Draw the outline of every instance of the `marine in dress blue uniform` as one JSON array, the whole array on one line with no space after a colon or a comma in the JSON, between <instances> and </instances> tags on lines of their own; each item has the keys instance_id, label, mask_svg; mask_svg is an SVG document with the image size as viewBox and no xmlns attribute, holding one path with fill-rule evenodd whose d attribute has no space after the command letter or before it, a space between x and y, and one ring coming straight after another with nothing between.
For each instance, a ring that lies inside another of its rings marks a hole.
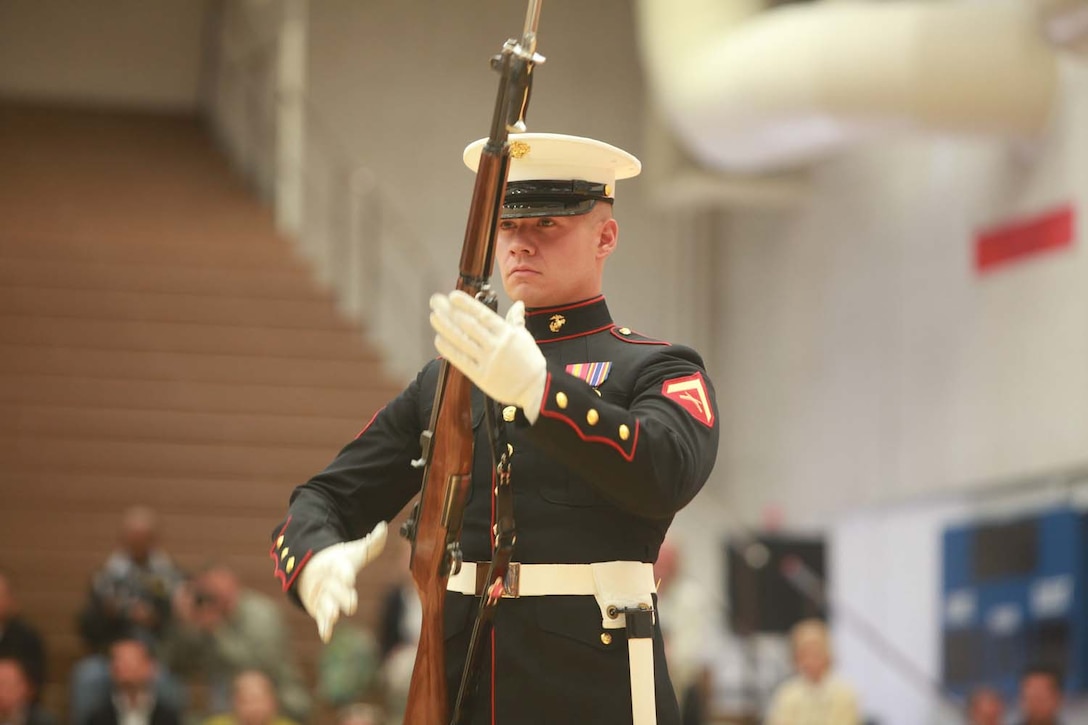
<instances>
[{"instance_id":1,"label":"marine in dress blue uniform","mask_svg":"<svg viewBox=\"0 0 1088 725\"><path fill-rule=\"evenodd\" d=\"M708 478L716 456L719 430L713 387L697 351L657 340L615 323L598 287L553 278L570 257L548 259L548 244L567 244L567 225L590 224L577 233L612 235L587 255L603 262L616 244L611 211L615 181L638 173L638 162L628 154L598 141L548 134L522 134L515 140L496 256L508 294L529 304L523 319L470 308L476 301L451 297L432 302L439 347L459 344L455 327L465 316L494 315L484 326L530 338L537 343L521 350L532 362L482 373L450 352L449 360L491 393L494 377L528 377L532 391L502 409L501 422L514 452L511 477L518 534L513 557L519 564L525 594L501 600L471 713L473 723L585 723L626 725L639 720L638 702L647 702L631 670L638 669L624 629L610 622L601 594L583 590L588 575L591 588L624 587L630 571L643 583L676 512L691 501ZM420 456L420 434L429 424L440 363L432 360L397 398L388 403L324 470L294 490L286 518L274 528L271 555L284 590L313 614L324 637L340 612L354 609L353 574L381 548L382 522L393 519L421 489L421 471L410 464ZM446 659L451 703L457 691L482 582L475 582L476 561L482 574L491 558L493 465L484 416L484 394L474 391L475 459L461 542L467 566L451 581L445 608ZM652 630L652 707L659 725L678 725L681 719L667 671L659 624ZM533 303L581 290L591 293L537 307ZM466 149L466 163L475 171L480 142ZM638 595L652 603L652 575ZM619 571L619 584L607 581Z\"/></svg>"}]
</instances>

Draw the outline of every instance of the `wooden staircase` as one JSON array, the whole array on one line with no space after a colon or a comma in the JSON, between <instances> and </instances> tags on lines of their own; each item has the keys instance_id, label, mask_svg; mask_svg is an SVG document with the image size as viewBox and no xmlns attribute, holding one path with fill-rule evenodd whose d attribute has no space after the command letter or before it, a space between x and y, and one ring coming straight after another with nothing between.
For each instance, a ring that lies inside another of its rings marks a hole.
<instances>
[{"instance_id":1,"label":"wooden staircase","mask_svg":"<svg viewBox=\"0 0 1088 725\"><path fill-rule=\"evenodd\" d=\"M121 511L131 504L146 503L161 513L163 547L188 569L213 559L233 564L247 585L283 600L294 632L294 647L311 682L320 644L310 618L286 604L272 575L268 535L284 513L290 489L324 466L400 386L389 383L379 359L356 328L337 316L331 297L315 288L308 271L274 230L270 212L255 201L217 153L197 119L0 105L0 553L0 567L10 575L25 616L46 635L50 669L44 703L63 715L70 665L84 653L74 624L91 576L115 545ZM359 624L370 625L397 563L392 552L361 576Z\"/></svg>"}]
</instances>

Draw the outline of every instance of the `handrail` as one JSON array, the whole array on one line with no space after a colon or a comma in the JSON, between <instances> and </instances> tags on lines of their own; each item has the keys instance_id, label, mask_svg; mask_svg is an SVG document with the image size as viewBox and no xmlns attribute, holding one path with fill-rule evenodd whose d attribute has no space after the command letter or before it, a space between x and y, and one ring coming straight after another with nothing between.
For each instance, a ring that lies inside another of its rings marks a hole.
<instances>
[{"instance_id":1,"label":"handrail","mask_svg":"<svg viewBox=\"0 0 1088 725\"><path fill-rule=\"evenodd\" d=\"M431 293L442 289L423 241L411 231L407 215L398 209L372 169L353 157L304 88L288 99L278 92L275 81L280 51L279 37L261 37L241 0L224 0L217 14L220 27L213 29L217 66L213 69L208 114L216 138L244 178L266 202L274 198L275 181L279 172L276 150L279 111L283 103L301 103L306 131L302 188L304 214L299 235L288 235L298 252L312 268L319 284L333 294L340 312L362 326L368 337L382 349L389 370L400 379L414 373L423 361L434 355L427 315L427 301Z\"/></svg>"}]
</instances>

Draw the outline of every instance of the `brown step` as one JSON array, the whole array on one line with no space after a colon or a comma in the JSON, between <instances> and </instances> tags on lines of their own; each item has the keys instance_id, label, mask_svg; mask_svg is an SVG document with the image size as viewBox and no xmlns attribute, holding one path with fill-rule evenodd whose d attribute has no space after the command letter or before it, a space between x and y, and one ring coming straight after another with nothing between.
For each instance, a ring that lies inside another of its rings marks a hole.
<instances>
[{"instance_id":1,"label":"brown step","mask_svg":"<svg viewBox=\"0 0 1088 725\"><path fill-rule=\"evenodd\" d=\"M383 386L384 371L377 359L357 360L313 360L301 358L220 355L207 353L160 352L35 345L0 345L0 373L35 375L68 375L81 377L144 380L153 380L295 386L307 386L370 390ZM388 386L390 397L396 392L394 386Z\"/></svg>"},{"instance_id":2,"label":"brown step","mask_svg":"<svg viewBox=\"0 0 1088 725\"><path fill-rule=\"evenodd\" d=\"M144 503L181 514L198 515L207 512L211 501L218 513L225 514L247 513L267 515L272 523L279 520L286 509L291 491L308 477L292 480L261 477L237 478L171 476L166 470L150 475L90 473L65 469L49 465L5 468L5 505L22 510L29 516L65 515L69 512L109 513L119 520L120 512L134 503Z\"/></svg>"},{"instance_id":3,"label":"brown step","mask_svg":"<svg viewBox=\"0 0 1088 725\"><path fill-rule=\"evenodd\" d=\"M101 570L110 552L95 552L93 557L87 552L71 550L54 552L35 552L29 555L17 556L6 567L15 581L28 583L20 589L19 599L26 611L33 612L37 621L68 620L83 607L87 592L95 575ZM218 552L206 551L189 564L178 562L182 571L191 574L197 571L210 560L227 565L238 574L240 581L280 594L273 572L274 564L267 552L269 547L264 541L260 546L254 546L250 555L242 556L237 554L216 556ZM70 596L57 593L75 593Z\"/></svg>"},{"instance_id":4,"label":"brown step","mask_svg":"<svg viewBox=\"0 0 1088 725\"><path fill-rule=\"evenodd\" d=\"M28 315L32 316L162 322L194 323L231 326L250 325L265 327L347 331L355 332L325 300L297 301L264 300L235 297L151 293L117 292L16 287L0 287L0 315Z\"/></svg>"},{"instance_id":5,"label":"brown step","mask_svg":"<svg viewBox=\"0 0 1088 725\"><path fill-rule=\"evenodd\" d=\"M266 516L224 515L214 511L186 514L159 508L159 519L164 533L163 546L180 560L187 555L207 558L213 551L222 554L243 552L262 559L268 551L272 529L280 519L270 519ZM75 547L107 553L116 545L118 513L68 512L62 517L27 516L25 511L6 508L0 511L0 541L5 542L5 550L9 545L38 547L42 550L63 551ZM78 586L79 582L54 582L37 578L35 582L21 582L21 590L28 592L38 587L49 586L64 590Z\"/></svg>"},{"instance_id":6,"label":"brown step","mask_svg":"<svg viewBox=\"0 0 1088 725\"><path fill-rule=\"evenodd\" d=\"M328 447L331 443L347 441L360 429L357 419L334 419L305 416L283 416L120 409L78 408L24 405L17 408L12 418L15 424L9 434L33 437L85 437L104 440L147 441L167 441L181 443L210 443ZM11 420L0 424L0 430L12 425Z\"/></svg>"},{"instance_id":7,"label":"brown step","mask_svg":"<svg viewBox=\"0 0 1088 725\"><path fill-rule=\"evenodd\" d=\"M229 270L210 268L189 268L123 263L77 262L69 260L10 259L0 256L0 285L7 287L34 287L164 293L293 300L330 300L326 294L319 292L307 274L294 270Z\"/></svg>"},{"instance_id":8,"label":"brown step","mask_svg":"<svg viewBox=\"0 0 1088 725\"><path fill-rule=\"evenodd\" d=\"M213 238L201 238L198 229L192 231L194 236L180 238L172 220L122 230L126 236L111 236L96 229L94 236L75 233L65 236L48 236L40 233L0 234L0 257L11 259L66 260L81 262L109 262L190 267L210 267L218 269L247 269L302 270L301 266L285 242L268 239L268 229L261 229L259 234L242 235L240 230L233 233L218 228Z\"/></svg>"},{"instance_id":9,"label":"brown step","mask_svg":"<svg viewBox=\"0 0 1088 725\"><path fill-rule=\"evenodd\" d=\"M121 379L117 380L55 375L0 374L0 404L24 403L76 407L99 407L114 408L287 415L308 415L359 420L361 428L389 398L385 388L365 389L342 389L323 387L285 386Z\"/></svg>"},{"instance_id":10,"label":"brown step","mask_svg":"<svg viewBox=\"0 0 1088 725\"><path fill-rule=\"evenodd\" d=\"M11 450L0 451L0 464L24 468L41 461L48 461L51 467L96 473L145 474L167 471L179 476L248 477L266 477L282 481L302 480L325 466L337 450L332 443L326 447L292 447L281 445L195 444L142 441L133 442L98 439L17 436ZM72 431L69 435L78 435L78 431Z\"/></svg>"},{"instance_id":11,"label":"brown step","mask_svg":"<svg viewBox=\"0 0 1088 725\"><path fill-rule=\"evenodd\" d=\"M312 359L344 359L359 360L374 359L374 354L354 332L287 329L277 327L231 326L224 325L55 318L26 315L0 315L0 344L69 346L112 349L289 357Z\"/></svg>"}]
</instances>

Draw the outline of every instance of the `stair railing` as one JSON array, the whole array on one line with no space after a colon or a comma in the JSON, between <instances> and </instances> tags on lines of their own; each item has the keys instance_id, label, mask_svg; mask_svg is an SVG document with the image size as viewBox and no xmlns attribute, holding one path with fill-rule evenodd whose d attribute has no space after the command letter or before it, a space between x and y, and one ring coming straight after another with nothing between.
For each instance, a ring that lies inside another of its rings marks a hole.
<instances>
[{"instance_id":1,"label":"stair railing","mask_svg":"<svg viewBox=\"0 0 1088 725\"><path fill-rule=\"evenodd\" d=\"M205 99L214 135L242 177L266 203L283 202L275 192L282 173L300 173L298 230L282 230L310 266L319 285L332 294L341 313L360 325L366 336L382 350L389 372L400 379L413 375L423 362L435 355L427 315L429 294L442 289L428 250L411 228L407 214L396 207L377 175L365 164L352 157L302 83L283 93L278 74L283 74L281 29L288 20L287 4L306 0L289 0L257 4L240 0L221 0L209 12ZM285 170L276 149L284 130L280 121L286 104L301 104L304 146L291 155L300 167ZM255 21L253 13L265 14Z\"/></svg>"}]
</instances>

